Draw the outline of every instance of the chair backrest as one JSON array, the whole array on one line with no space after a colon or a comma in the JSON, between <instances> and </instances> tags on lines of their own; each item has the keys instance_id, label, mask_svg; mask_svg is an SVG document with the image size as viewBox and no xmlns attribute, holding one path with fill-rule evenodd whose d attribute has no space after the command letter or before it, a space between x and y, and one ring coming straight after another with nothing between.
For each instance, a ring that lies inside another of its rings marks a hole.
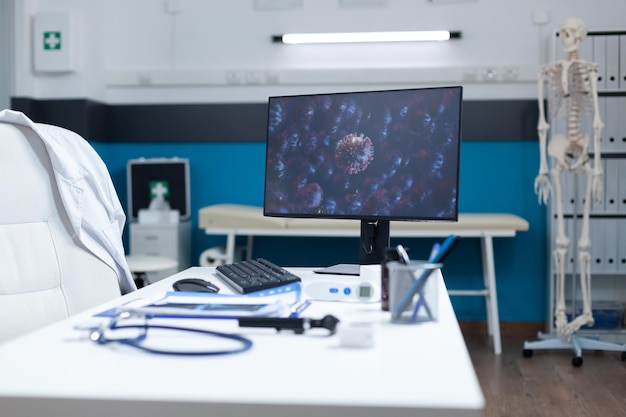
<instances>
[{"instance_id":1,"label":"chair backrest","mask_svg":"<svg viewBox=\"0 0 626 417\"><path fill-rule=\"evenodd\" d=\"M120 296L120 286L116 271L91 253L76 237L61 199L49 156L44 143L32 129L19 125L0 122L0 342L43 326Z\"/></svg>"}]
</instances>

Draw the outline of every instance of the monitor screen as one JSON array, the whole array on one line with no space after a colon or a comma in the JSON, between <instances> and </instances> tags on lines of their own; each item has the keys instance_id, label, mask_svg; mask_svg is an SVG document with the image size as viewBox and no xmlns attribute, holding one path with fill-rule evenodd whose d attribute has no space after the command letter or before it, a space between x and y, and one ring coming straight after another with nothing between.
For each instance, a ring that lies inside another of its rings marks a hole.
<instances>
[{"instance_id":1,"label":"monitor screen","mask_svg":"<svg viewBox=\"0 0 626 417\"><path fill-rule=\"evenodd\" d=\"M264 212L265 216L360 219L363 225L394 220L417 221L456 221L458 216L458 198L462 86L270 97L268 105L268 124L266 158Z\"/></svg>"}]
</instances>

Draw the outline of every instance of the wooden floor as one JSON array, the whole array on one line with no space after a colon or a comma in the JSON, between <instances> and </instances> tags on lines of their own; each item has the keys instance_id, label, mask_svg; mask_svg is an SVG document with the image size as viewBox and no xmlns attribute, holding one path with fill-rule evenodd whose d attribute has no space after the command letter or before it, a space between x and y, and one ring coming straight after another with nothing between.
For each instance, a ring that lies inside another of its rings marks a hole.
<instances>
[{"instance_id":1,"label":"wooden floor","mask_svg":"<svg viewBox=\"0 0 626 417\"><path fill-rule=\"evenodd\" d=\"M626 361L621 361L621 352L607 352L583 351L583 365L577 368L572 365L573 352L565 350L536 350L531 358L522 357L523 341L536 339L532 336L520 336L502 335L503 355L494 355L489 339L486 335L464 332L464 336L486 401L485 417L611 417L626 416Z\"/></svg>"}]
</instances>

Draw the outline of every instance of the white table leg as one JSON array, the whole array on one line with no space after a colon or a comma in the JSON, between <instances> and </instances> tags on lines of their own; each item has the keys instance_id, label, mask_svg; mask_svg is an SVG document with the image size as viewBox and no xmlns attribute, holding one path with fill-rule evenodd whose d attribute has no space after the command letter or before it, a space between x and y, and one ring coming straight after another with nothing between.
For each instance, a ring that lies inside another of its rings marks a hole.
<instances>
[{"instance_id":1,"label":"white table leg","mask_svg":"<svg viewBox=\"0 0 626 417\"><path fill-rule=\"evenodd\" d=\"M225 263L229 264L234 263L235 259L235 242L236 238L234 230L233 232L229 232L227 235L226 246L226 256Z\"/></svg>"},{"instance_id":2,"label":"white table leg","mask_svg":"<svg viewBox=\"0 0 626 417\"><path fill-rule=\"evenodd\" d=\"M488 291L487 292L486 300L487 318L489 335L493 337L494 354L501 354L501 341L497 294L495 276L495 270L492 236L483 236L481 240L482 252L483 275L485 287Z\"/></svg>"}]
</instances>

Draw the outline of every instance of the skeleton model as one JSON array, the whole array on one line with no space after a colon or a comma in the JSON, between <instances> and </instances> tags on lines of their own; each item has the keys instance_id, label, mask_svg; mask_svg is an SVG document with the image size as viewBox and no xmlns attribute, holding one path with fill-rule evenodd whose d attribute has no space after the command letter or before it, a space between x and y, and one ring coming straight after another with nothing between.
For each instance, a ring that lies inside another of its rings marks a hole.
<instances>
[{"instance_id":1,"label":"skeleton model","mask_svg":"<svg viewBox=\"0 0 626 417\"><path fill-rule=\"evenodd\" d=\"M539 116L538 131L540 147L540 169L534 185L540 203L546 203L553 187L557 213L557 227L556 246L552 254L556 269L555 300L555 324L557 333L563 340L570 340L572 335L583 325L593 325L594 321L591 310L590 277L590 249L591 245L589 223L591 197L596 204L603 199L601 154L600 150L600 134L604 125L599 117L597 90L597 64L580 59L579 54L579 46L588 33L583 19L570 17L564 20L559 32L566 58L545 66L539 78ZM567 322L564 285L565 281L565 260L570 240L566 234L564 224L561 180L563 172L583 174L586 179L581 233L578 242L578 261L583 307L582 314ZM544 87L548 85L548 107L552 121L561 117L566 119L567 131L562 134L553 133L548 144L547 137L550 126L547 122L544 107ZM581 117L592 112L593 147L594 157L592 162L588 156L589 134L581 132ZM553 168L549 171L546 152L554 161Z\"/></svg>"},{"instance_id":2,"label":"skeleton model","mask_svg":"<svg viewBox=\"0 0 626 417\"><path fill-rule=\"evenodd\" d=\"M603 125L598 112L597 81L597 65L580 59L578 52L581 43L587 34L586 25L580 18L571 17L564 20L559 33L567 58L544 66L539 79L539 116L538 131L540 146L540 169L534 185L540 203L547 203L550 191L554 190L557 215L557 235L553 258L556 268L555 299L555 336L539 333L539 340L524 343L524 357L531 357L534 349L571 349L576 353L571 363L575 366L582 366L582 349L606 350L622 352L622 360L626 362L626 344L619 344L603 341L593 337L584 337L574 334L585 324L592 325L594 321L591 310L590 277L590 238L589 221L591 198L596 203L603 199L600 136ZM582 314L568 322L565 303L565 261L570 240L565 233L563 210L561 178L563 173L580 173L586 178L581 233L578 242L578 260L583 306ZM544 108L544 87L548 85L548 101L551 120L565 119L566 123L566 134L552 134L548 144L547 139L549 127ZM592 114L593 148L594 158L592 162L588 156L589 144L589 135L581 132L583 117ZM554 162L552 169L548 168L548 154Z\"/></svg>"}]
</instances>

